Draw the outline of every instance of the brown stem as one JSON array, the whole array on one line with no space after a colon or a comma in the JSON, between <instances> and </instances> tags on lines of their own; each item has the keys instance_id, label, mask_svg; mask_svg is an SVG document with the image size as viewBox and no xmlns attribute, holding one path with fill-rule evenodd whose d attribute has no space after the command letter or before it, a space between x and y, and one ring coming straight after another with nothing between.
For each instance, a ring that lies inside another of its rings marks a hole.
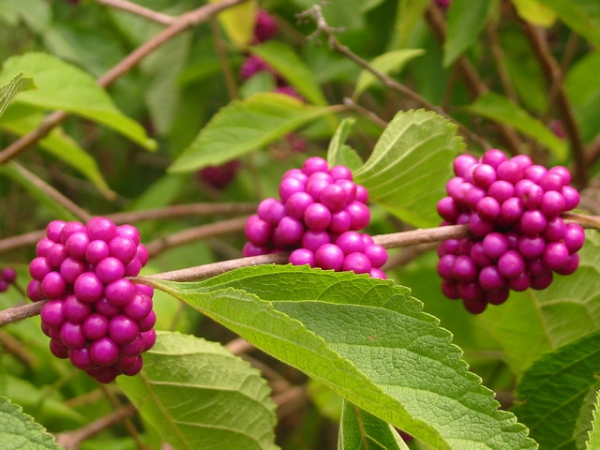
<instances>
[{"instance_id":1,"label":"brown stem","mask_svg":"<svg viewBox=\"0 0 600 450\"><path fill-rule=\"evenodd\" d=\"M474 97L478 97L488 92L489 88L483 81L466 56L460 56L455 63L463 77L466 85ZM426 11L426 18L432 30L439 40L443 42L445 38L445 23L444 16L440 10L435 4L435 2L430 2L429 7ZM513 128L500 123L495 123L500 133L509 153L516 155L520 153L520 149L522 145L520 138ZM487 145L486 149L491 146Z\"/></svg>"},{"instance_id":2,"label":"brown stem","mask_svg":"<svg viewBox=\"0 0 600 450\"><path fill-rule=\"evenodd\" d=\"M347 97L343 99L345 105L351 109L363 115L369 119L374 123L384 128L389 124L373 112L363 107L350 98Z\"/></svg>"},{"instance_id":3,"label":"brown stem","mask_svg":"<svg viewBox=\"0 0 600 450\"><path fill-rule=\"evenodd\" d=\"M181 232L150 242L147 246L148 251L151 256L155 256L160 253L172 247L214 236L242 230L247 222L248 217L241 217L239 218L231 219L187 229Z\"/></svg>"},{"instance_id":4,"label":"brown stem","mask_svg":"<svg viewBox=\"0 0 600 450\"><path fill-rule=\"evenodd\" d=\"M221 66L221 70L224 76L226 86L230 100L236 99L238 96L238 90L231 64L227 53L227 49L217 22L213 17L210 21L214 42L214 46Z\"/></svg>"},{"instance_id":5,"label":"brown stem","mask_svg":"<svg viewBox=\"0 0 600 450\"><path fill-rule=\"evenodd\" d=\"M24 363L26 366L31 367L35 366L37 363L37 358L28 350L26 346L12 335L5 331L0 329L0 346L4 348L6 352L11 354Z\"/></svg>"},{"instance_id":6,"label":"brown stem","mask_svg":"<svg viewBox=\"0 0 600 450\"><path fill-rule=\"evenodd\" d=\"M96 0L98 3L142 17L163 25L171 25L176 19L175 17L160 13L137 4L124 0Z\"/></svg>"},{"instance_id":7,"label":"brown stem","mask_svg":"<svg viewBox=\"0 0 600 450\"><path fill-rule=\"evenodd\" d=\"M183 32L208 20L219 12L245 2L246 0L222 0L214 3L209 3L193 11L178 16L169 27L162 31L132 52L97 80L100 86L106 88L122 76L131 70L143 59L163 44ZM56 111L47 116L36 129L16 141L0 153L0 165L7 162L43 138L55 127L67 118L68 114L63 111Z\"/></svg>"},{"instance_id":8,"label":"brown stem","mask_svg":"<svg viewBox=\"0 0 600 450\"><path fill-rule=\"evenodd\" d=\"M558 107L565 126L565 131L571 144L575 166L574 180L583 188L588 184L588 177L584 147L571 105L567 97L562 80L562 70L551 52L542 30L524 21L521 21L522 26L529 40L544 74L551 87L556 86L556 94Z\"/></svg>"},{"instance_id":9,"label":"brown stem","mask_svg":"<svg viewBox=\"0 0 600 450\"><path fill-rule=\"evenodd\" d=\"M472 141L477 143L484 148L490 147L480 136L474 133L462 124L450 116L440 107L434 105L426 99L411 89L400 83L374 67L365 60L354 53L347 47L341 44L334 35L335 29L328 25L323 15L320 5L316 4L310 9L299 15L299 17L313 17L317 24L317 31L311 35L311 38L321 33L327 36L330 47L335 51L343 55L378 78L385 86L398 92L411 99L426 109L433 111L439 114L457 125L461 133Z\"/></svg>"},{"instance_id":10,"label":"brown stem","mask_svg":"<svg viewBox=\"0 0 600 450\"><path fill-rule=\"evenodd\" d=\"M56 442L67 450L77 450L83 441L108 428L121 422L126 418L128 418L136 413L136 408L132 405L128 405L122 407L107 415L77 430L61 433L56 436Z\"/></svg>"},{"instance_id":11,"label":"brown stem","mask_svg":"<svg viewBox=\"0 0 600 450\"><path fill-rule=\"evenodd\" d=\"M32 303L13 307L0 311L0 325L15 322L26 318L35 316L39 314L42 308L46 301L39 301L41 302Z\"/></svg>"}]
</instances>

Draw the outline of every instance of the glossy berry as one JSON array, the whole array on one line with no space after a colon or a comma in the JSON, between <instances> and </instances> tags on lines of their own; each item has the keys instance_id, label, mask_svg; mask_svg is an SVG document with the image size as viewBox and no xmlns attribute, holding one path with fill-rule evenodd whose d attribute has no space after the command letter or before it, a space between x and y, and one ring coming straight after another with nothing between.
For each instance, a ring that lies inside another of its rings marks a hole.
<instances>
[{"instance_id":1,"label":"glossy berry","mask_svg":"<svg viewBox=\"0 0 600 450\"><path fill-rule=\"evenodd\" d=\"M97 217L84 224L77 222L52 221L46 228L46 235L36 244L36 257L30 262L29 271L32 278L27 287L27 294L32 301L50 299L41 310L42 331L51 338L50 351L58 357L70 359L74 366L94 377L100 382L111 382L118 374L133 375L139 372L142 366L141 353L151 347L155 339L154 327L156 316L152 309L153 288L146 286L136 286L125 277L138 275L140 270L148 262L148 251L140 242L139 232L131 225L118 226L108 219Z\"/></svg>"}]
</instances>

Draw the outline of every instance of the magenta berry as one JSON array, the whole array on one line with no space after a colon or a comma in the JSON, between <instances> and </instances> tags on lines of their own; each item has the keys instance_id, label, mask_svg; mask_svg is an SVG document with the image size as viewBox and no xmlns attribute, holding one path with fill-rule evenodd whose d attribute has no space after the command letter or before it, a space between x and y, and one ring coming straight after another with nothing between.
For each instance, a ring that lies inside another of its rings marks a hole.
<instances>
[{"instance_id":1,"label":"magenta berry","mask_svg":"<svg viewBox=\"0 0 600 450\"><path fill-rule=\"evenodd\" d=\"M569 185L572 177L565 167L546 168L534 164L526 154L508 158L501 150L493 149L488 151L478 160L467 154L456 158L453 167L455 175L446 185L447 196L438 201L437 210L445 224L468 224L473 237L445 241L438 249L439 261L437 270L442 279L442 292L450 299L462 299L466 309L473 313L482 313L488 303L497 305L507 301L510 290L545 289L553 281L553 273L568 275L576 270L579 263L577 252L583 245L585 238L582 226L575 224L566 225L560 215L576 207L580 198L579 193Z\"/></svg>"},{"instance_id":2,"label":"magenta berry","mask_svg":"<svg viewBox=\"0 0 600 450\"><path fill-rule=\"evenodd\" d=\"M108 219L97 217L86 223L53 221L46 227L46 234L36 245L36 257L30 262L29 271L33 279L27 284L27 294L32 301L50 299L41 310L42 331L51 338L50 349L53 354L62 358L69 358L73 364L101 382L111 382L118 374L133 375L140 371L142 362L140 353L150 348L155 340L153 332L156 316L152 309L153 288L146 286L136 286L125 277L138 275L140 270L148 262L148 251L140 242L139 232L131 225L118 226ZM116 366L121 358L133 358Z\"/></svg>"}]
</instances>

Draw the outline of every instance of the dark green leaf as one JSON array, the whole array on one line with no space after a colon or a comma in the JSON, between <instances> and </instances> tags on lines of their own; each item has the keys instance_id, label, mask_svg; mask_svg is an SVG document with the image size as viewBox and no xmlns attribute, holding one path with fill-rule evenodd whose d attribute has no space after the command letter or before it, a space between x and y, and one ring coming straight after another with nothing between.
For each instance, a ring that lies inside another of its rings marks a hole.
<instances>
[{"instance_id":1,"label":"dark green leaf","mask_svg":"<svg viewBox=\"0 0 600 450\"><path fill-rule=\"evenodd\" d=\"M560 19L575 31L583 36L596 46L600 46L600 3L596 0L545 0L544 5L555 11Z\"/></svg>"}]
</instances>

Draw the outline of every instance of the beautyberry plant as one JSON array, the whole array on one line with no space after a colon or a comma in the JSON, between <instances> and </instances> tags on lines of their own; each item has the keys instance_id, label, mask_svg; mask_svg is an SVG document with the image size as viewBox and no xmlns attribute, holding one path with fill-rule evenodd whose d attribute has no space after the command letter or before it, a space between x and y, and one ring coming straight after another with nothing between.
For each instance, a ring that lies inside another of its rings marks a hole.
<instances>
[{"instance_id":1,"label":"beautyberry plant","mask_svg":"<svg viewBox=\"0 0 600 450\"><path fill-rule=\"evenodd\" d=\"M42 330L50 339L50 351L59 358L69 359L73 365L102 383L112 382L119 374L132 376L138 373L143 365L142 353L150 349L157 338L153 327L157 318L153 309L153 288L145 285L133 284L127 277L137 276L148 260L148 253L140 238L138 230L130 225L117 226L109 219L96 217L84 224L75 221L67 222L56 220L49 223L46 229L46 235L39 240L36 246L36 258L30 262L29 271L32 278L27 287L27 294L33 302L48 300L41 309Z\"/></svg>"},{"instance_id":2,"label":"beautyberry plant","mask_svg":"<svg viewBox=\"0 0 600 450\"><path fill-rule=\"evenodd\" d=\"M454 161L453 169L455 176L446 185L447 196L438 202L437 211L444 220L441 225L468 224L473 237L446 240L439 247L438 274L443 278L442 291L449 299L462 299L466 309L475 314L483 312L488 304L500 304L507 300L510 290L523 291L529 288L540 290L547 288L552 282L554 273L565 275L573 273L579 265L578 251L582 248L585 238L582 225L564 222L561 214L576 207L581 199L578 191L570 186L571 176L565 167L557 166L550 169L534 164L527 155L518 155L509 159L501 150L491 149L478 159L470 155L460 155Z\"/></svg>"}]
</instances>

